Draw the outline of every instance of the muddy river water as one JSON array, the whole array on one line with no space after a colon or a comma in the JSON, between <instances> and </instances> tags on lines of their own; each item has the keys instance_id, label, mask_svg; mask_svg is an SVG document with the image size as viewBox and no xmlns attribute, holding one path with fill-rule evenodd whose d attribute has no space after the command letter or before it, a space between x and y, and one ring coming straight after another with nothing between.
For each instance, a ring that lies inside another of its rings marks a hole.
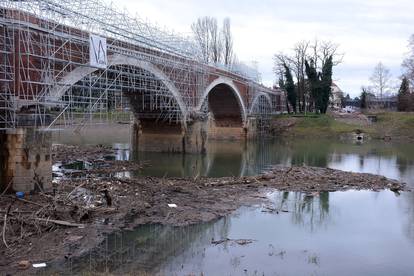
<instances>
[{"instance_id":1,"label":"muddy river water","mask_svg":"<svg viewBox=\"0 0 414 276\"><path fill-rule=\"evenodd\" d=\"M273 204L286 212L267 213L262 205L241 208L231 215L217 221L184 227L149 225L109 236L101 246L83 258L52 268L63 274L76 274L100 272L107 272L115 274L148 275L156 274L161 275L414 275L414 193L408 192L397 195L389 191L375 192L367 191L340 192L311 194L280 192L272 192L267 195ZM288 141L269 140L245 144L234 142L218 142L210 143L208 152L205 156L158 153L137 153L130 149L128 132L120 132L101 135L94 133L70 136L59 132L55 137L55 142L68 144L91 143L109 144L118 149L116 158L146 162L151 165L140 172L128 172L121 176L136 174L160 176L226 176L252 175L262 172L272 164L321 166L349 171L373 173L404 181L414 190L414 145L372 141L362 144L356 144L337 141L307 140ZM231 241L215 244L211 241L226 239L252 239L251 243L243 245Z\"/></svg>"}]
</instances>

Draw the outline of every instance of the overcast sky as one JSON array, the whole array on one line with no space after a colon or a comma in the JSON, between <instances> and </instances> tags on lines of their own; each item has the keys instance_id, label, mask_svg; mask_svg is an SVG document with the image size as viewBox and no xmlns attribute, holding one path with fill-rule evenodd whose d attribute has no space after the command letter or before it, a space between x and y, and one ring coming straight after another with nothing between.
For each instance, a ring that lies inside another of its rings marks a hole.
<instances>
[{"instance_id":1,"label":"overcast sky","mask_svg":"<svg viewBox=\"0 0 414 276\"><path fill-rule=\"evenodd\" d=\"M132 13L157 24L187 35L191 34L191 24L202 16L214 16L220 21L225 17L230 17L234 39L234 50L240 60L246 62L257 61L262 75L263 84L271 86L274 82L275 77L272 71L273 65L273 55L281 51L288 52L297 41L318 39L323 40L330 40L340 45L340 51L345 53L344 62L334 69L334 78L338 84L345 92L355 96L360 95L360 86L369 84L369 78L375 65L380 61L391 70L392 75L396 80L401 74L400 66L407 49L408 38L414 31L414 0L291 0L285 1L271 0L140 0L132 2L131 0L116 0L116 5L121 8L125 7Z\"/></svg>"}]
</instances>

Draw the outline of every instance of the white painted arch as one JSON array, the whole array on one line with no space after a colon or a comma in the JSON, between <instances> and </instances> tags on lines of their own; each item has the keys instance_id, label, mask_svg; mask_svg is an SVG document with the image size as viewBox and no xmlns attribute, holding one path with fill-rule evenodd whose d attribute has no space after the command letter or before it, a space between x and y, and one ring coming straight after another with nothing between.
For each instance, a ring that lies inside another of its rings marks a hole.
<instances>
[{"instance_id":1,"label":"white painted arch","mask_svg":"<svg viewBox=\"0 0 414 276\"><path fill-rule=\"evenodd\" d=\"M240 107L242 115L242 119L243 123L245 123L247 118L247 110L240 93L238 89L231 79L227 77L220 76L220 77L216 79L212 82L209 85L205 90L199 103L196 109L197 111L201 111L202 106L205 101L206 101L209 94L217 85L224 84L231 88L232 91L234 95L235 95Z\"/></svg>"},{"instance_id":2,"label":"white painted arch","mask_svg":"<svg viewBox=\"0 0 414 276\"><path fill-rule=\"evenodd\" d=\"M159 79L167 88L171 92L178 104L183 115L183 121L185 125L188 111L182 99L178 90L175 86L163 72L155 66L148 62L136 59L136 58L118 54L115 54L108 57L108 67L118 65L128 65L138 67L145 70L149 72ZM58 84L51 88L50 95L52 101L58 102L61 97L70 89L70 87L83 78L92 73L101 69L92 67L88 65L80 66L76 68L66 75Z\"/></svg>"},{"instance_id":3,"label":"white painted arch","mask_svg":"<svg viewBox=\"0 0 414 276\"><path fill-rule=\"evenodd\" d=\"M254 108L256 104L258 104L259 99L260 97L264 97L267 101L269 104L271 110L272 108L272 102L270 96L268 94L261 92L257 94L253 100L252 104L249 111L249 114L252 114Z\"/></svg>"}]
</instances>

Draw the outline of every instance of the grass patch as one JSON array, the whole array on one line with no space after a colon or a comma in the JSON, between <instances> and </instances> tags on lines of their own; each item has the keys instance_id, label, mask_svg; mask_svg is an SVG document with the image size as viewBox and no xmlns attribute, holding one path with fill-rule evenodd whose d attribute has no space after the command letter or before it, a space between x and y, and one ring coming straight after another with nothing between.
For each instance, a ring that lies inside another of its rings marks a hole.
<instances>
[{"instance_id":1,"label":"grass patch","mask_svg":"<svg viewBox=\"0 0 414 276\"><path fill-rule=\"evenodd\" d=\"M340 135L346 133L352 132L359 128L359 126L343 123L337 121L329 115L323 114L324 115L312 116L307 116L302 118L298 118L296 123L292 130L295 136L302 136L325 137L335 137Z\"/></svg>"},{"instance_id":2,"label":"grass patch","mask_svg":"<svg viewBox=\"0 0 414 276\"><path fill-rule=\"evenodd\" d=\"M377 135L383 137L387 136L395 138L399 138L403 139L407 138L414 139L414 113L410 112L389 112L387 113L381 113L373 114L377 116L377 123L373 124L372 127L375 131Z\"/></svg>"},{"instance_id":3,"label":"grass patch","mask_svg":"<svg viewBox=\"0 0 414 276\"><path fill-rule=\"evenodd\" d=\"M287 136L305 137L328 138L337 138L346 133L350 133L361 129L365 133L369 134L374 139L392 138L392 140L414 140L414 112L409 113L399 112L385 112L381 113L371 113L366 115L376 115L377 119L377 122L371 124L362 126L359 124L348 123L337 120L328 114L311 114L296 116L298 115L279 115L274 117L274 125L283 124L290 126L280 135ZM286 124L287 121L294 121L294 123Z\"/></svg>"}]
</instances>

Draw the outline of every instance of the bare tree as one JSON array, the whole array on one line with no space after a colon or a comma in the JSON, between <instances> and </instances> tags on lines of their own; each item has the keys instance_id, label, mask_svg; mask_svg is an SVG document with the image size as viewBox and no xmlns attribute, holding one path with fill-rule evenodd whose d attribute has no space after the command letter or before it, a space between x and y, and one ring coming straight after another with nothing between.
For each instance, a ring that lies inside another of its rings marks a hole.
<instances>
[{"instance_id":1,"label":"bare tree","mask_svg":"<svg viewBox=\"0 0 414 276\"><path fill-rule=\"evenodd\" d=\"M223 47L223 60L225 65L229 65L232 63L233 49L233 41L232 37L230 19L226 17L223 21L222 33Z\"/></svg>"},{"instance_id":2,"label":"bare tree","mask_svg":"<svg viewBox=\"0 0 414 276\"><path fill-rule=\"evenodd\" d=\"M332 62L334 67L342 62L344 54L339 53L339 45L329 41L321 41L316 39L312 44L310 41L300 41L296 43L291 54L278 53L274 57L274 71L278 78L283 78L283 64L286 64L290 70L294 73L296 86L298 95L298 106L300 112L306 112L311 108L312 102L312 95L310 95L309 88L307 85L305 65L306 60L311 63L320 71L324 66L327 60L332 56Z\"/></svg>"},{"instance_id":3,"label":"bare tree","mask_svg":"<svg viewBox=\"0 0 414 276\"><path fill-rule=\"evenodd\" d=\"M286 88L286 68L290 69L291 68L290 64L291 60L288 57L288 56L282 53L280 53L274 55L274 65L273 70L275 74L278 79L277 84L282 91L283 91L285 99L289 98L288 97L288 94ZM289 102L287 99L285 102L287 112L290 113Z\"/></svg>"},{"instance_id":4,"label":"bare tree","mask_svg":"<svg viewBox=\"0 0 414 276\"><path fill-rule=\"evenodd\" d=\"M309 46L309 41L299 41L294 47L294 55L292 65L293 63L294 68L292 68L296 76L297 82L297 86L298 102L299 112L306 112L306 101L307 95L306 97L305 70L305 62L307 58L307 54Z\"/></svg>"},{"instance_id":5,"label":"bare tree","mask_svg":"<svg viewBox=\"0 0 414 276\"><path fill-rule=\"evenodd\" d=\"M405 71L405 75L408 79L410 81L411 85L414 85L414 34L410 37L408 46L409 50L405 59L404 60L402 65Z\"/></svg>"},{"instance_id":6,"label":"bare tree","mask_svg":"<svg viewBox=\"0 0 414 276\"><path fill-rule=\"evenodd\" d=\"M284 65L288 66L290 69L290 61L288 57L288 56L281 52L282 53L276 54L275 54L273 58L274 62L273 72L274 72L276 76L280 81L280 79L284 80Z\"/></svg>"},{"instance_id":7,"label":"bare tree","mask_svg":"<svg viewBox=\"0 0 414 276\"><path fill-rule=\"evenodd\" d=\"M391 85L390 83L391 79L391 75L389 69L382 64L382 62L379 62L374 69L374 70L371 77L370 78L371 84L372 82L372 87L377 97L378 97L382 100L385 94L389 92Z\"/></svg>"},{"instance_id":8,"label":"bare tree","mask_svg":"<svg viewBox=\"0 0 414 276\"><path fill-rule=\"evenodd\" d=\"M314 42L310 47L312 50L312 55L313 53L312 59L317 68L318 69L319 69L323 68L326 62L330 56L332 56L332 60L333 66L336 66L340 64L343 60L344 54L339 52L339 44L334 43L330 41L318 41L316 38Z\"/></svg>"},{"instance_id":9,"label":"bare tree","mask_svg":"<svg viewBox=\"0 0 414 276\"><path fill-rule=\"evenodd\" d=\"M219 63L223 62L225 65L229 66L233 61L233 40L231 30L230 19L226 17L223 21L223 25L221 30L219 30L216 18L208 17L199 18L191 27L196 40L200 47L202 56L202 60L208 63Z\"/></svg>"},{"instance_id":10,"label":"bare tree","mask_svg":"<svg viewBox=\"0 0 414 276\"><path fill-rule=\"evenodd\" d=\"M210 61L214 63L219 63L221 60L222 54L222 50L221 35L218 29L218 26L216 18L211 18L211 22L209 32L210 30L211 43L210 47L211 51L210 55L211 53Z\"/></svg>"},{"instance_id":11,"label":"bare tree","mask_svg":"<svg viewBox=\"0 0 414 276\"><path fill-rule=\"evenodd\" d=\"M209 17L201 17L203 18L198 18L196 22L192 24L191 28L194 34L196 40L201 50L202 57L201 57L203 61L209 63L210 61L211 49L210 51L211 41L211 31L210 31L212 23L213 18Z\"/></svg>"}]
</instances>

